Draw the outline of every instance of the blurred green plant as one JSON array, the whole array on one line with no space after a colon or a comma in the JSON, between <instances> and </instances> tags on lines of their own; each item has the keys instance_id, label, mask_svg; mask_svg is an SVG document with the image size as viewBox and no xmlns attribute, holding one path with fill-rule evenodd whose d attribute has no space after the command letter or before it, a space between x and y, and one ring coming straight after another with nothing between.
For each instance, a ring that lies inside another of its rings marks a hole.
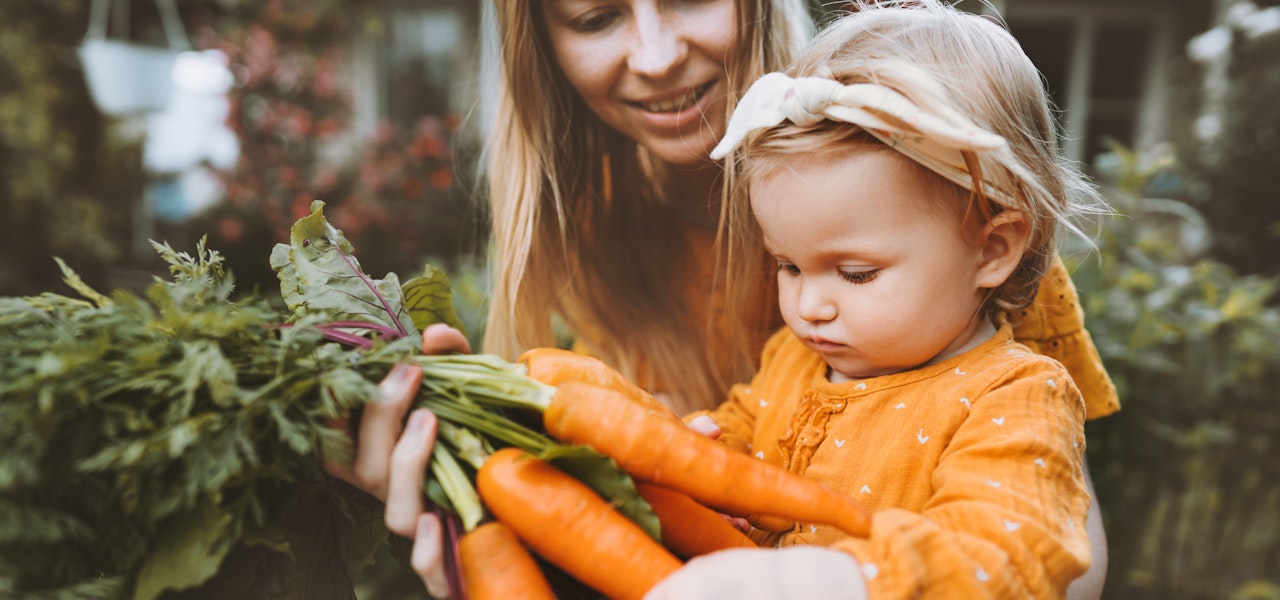
<instances>
[{"instance_id":1,"label":"blurred green plant","mask_svg":"<svg viewBox=\"0 0 1280 600\"><path fill-rule=\"evenodd\" d=\"M1280 394L1280 312L1274 304L1280 278L1238 275L1233 268L1205 254L1213 247L1209 228L1199 213L1185 202L1144 197L1143 190L1154 174L1176 168L1170 159L1152 159L1113 145L1111 175L1104 191L1119 215L1101 225L1097 255L1076 261L1073 277L1079 287L1088 326L1119 391L1124 410L1088 425L1089 457L1107 525L1110 555L1107 598L1197 598L1252 597L1280 572L1280 464L1274 458L1280 425Z\"/></svg>"}]
</instances>

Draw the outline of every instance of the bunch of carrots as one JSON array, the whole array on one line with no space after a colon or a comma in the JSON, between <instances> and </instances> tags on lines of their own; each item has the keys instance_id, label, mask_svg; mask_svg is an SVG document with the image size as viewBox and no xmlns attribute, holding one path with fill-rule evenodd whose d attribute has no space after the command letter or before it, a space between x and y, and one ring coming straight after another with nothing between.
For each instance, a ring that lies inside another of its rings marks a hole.
<instances>
[{"instance_id":1,"label":"bunch of carrots","mask_svg":"<svg viewBox=\"0 0 1280 600\"><path fill-rule=\"evenodd\" d=\"M799 521L832 525L852 535L866 535L870 517L856 501L821 484L730 449L689 429L671 410L596 359L554 349L531 350L515 365L491 355L407 356L386 349L411 339L430 322L455 320L446 278L432 268L402 284L392 274L379 281L364 273L344 235L325 220L321 201L291 228L289 243L275 246L270 261L280 277L282 297L297 319L320 313L334 320L315 327L328 339L366 351L357 358L373 369L380 360L411 360L424 371L418 402L439 417L439 438L429 468L427 494L446 515L450 541L457 539L457 569L449 568L451 595L479 600L553 597L527 548L582 583L613 599L638 598L692 556L752 543L718 513L744 516L758 528L781 532ZM528 427L506 415L507 408L540 414L540 427Z\"/></svg>"},{"instance_id":2,"label":"bunch of carrots","mask_svg":"<svg viewBox=\"0 0 1280 600\"><path fill-rule=\"evenodd\" d=\"M596 359L561 350L537 348L520 358L530 378L554 389L535 403L522 403L540 412L546 433L564 444L585 445L613 459L634 481L635 488L652 509L660 524L660 539L656 539L586 485L529 451L535 447L520 443L491 452L479 462L475 483L488 516L471 521L457 547L463 593L474 600L555 597L533 553L610 599L639 598L689 558L727 548L754 546L750 540L720 513L745 517L757 527L779 532L798 522L830 524L851 535L866 536L870 517L857 501L824 485L733 450L686 427L670 409Z\"/></svg>"}]
</instances>

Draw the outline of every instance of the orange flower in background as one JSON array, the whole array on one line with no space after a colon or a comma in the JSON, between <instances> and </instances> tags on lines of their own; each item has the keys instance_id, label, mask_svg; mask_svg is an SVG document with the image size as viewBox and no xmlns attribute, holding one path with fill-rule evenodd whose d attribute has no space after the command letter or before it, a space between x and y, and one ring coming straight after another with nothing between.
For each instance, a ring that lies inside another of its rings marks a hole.
<instances>
[{"instance_id":1,"label":"orange flower in background","mask_svg":"<svg viewBox=\"0 0 1280 600\"><path fill-rule=\"evenodd\" d=\"M458 130L462 123L462 116L456 113L449 113L445 118L445 125L449 132L453 132Z\"/></svg>"},{"instance_id":2,"label":"orange flower in background","mask_svg":"<svg viewBox=\"0 0 1280 600\"><path fill-rule=\"evenodd\" d=\"M448 167L443 167L431 173L431 185L434 189L442 191L447 190L452 186L452 170Z\"/></svg>"},{"instance_id":3,"label":"orange flower in background","mask_svg":"<svg viewBox=\"0 0 1280 600\"><path fill-rule=\"evenodd\" d=\"M414 178L406 178L401 183L401 192L404 197L411 199L420 197L423 192L423 186L421 180Z\"/></svg>"},{"instance_id":4,"label":"orange flower in background","mask_svg":"<svg viewBox=\"0 0 1280 600\"><path fill-rule=\"evenodd\" d=\"M312 195L306 193L302 193L295 196L292 206L292 214L297 220L307 216L311 213L310 206L311 202L315 199Z\"/></svg>"},{"instance_id":5,"label":"orange flower in background","mask_svg":"<svg viewBox=\"0 0 1280 600\"><path fill-rule=\"evenodd\" d=\"M224 218L219 223L218 231L221 238L228 242L236 242L240 240L243 234L244 228L243 222L230 218Z\"/></svg>"},{"instance_id":6,"label":"orange flower in background","mask_svg":"<svg viewBox=\"0 0 1280 600\"><path fill-rule=\"evenodd\" d=\"M432 136L421 136L417 138L409 149L410 156L415 159L432 158L444 158L448 152L446 143L438 137Z\"/></svg>"}]
</instances>

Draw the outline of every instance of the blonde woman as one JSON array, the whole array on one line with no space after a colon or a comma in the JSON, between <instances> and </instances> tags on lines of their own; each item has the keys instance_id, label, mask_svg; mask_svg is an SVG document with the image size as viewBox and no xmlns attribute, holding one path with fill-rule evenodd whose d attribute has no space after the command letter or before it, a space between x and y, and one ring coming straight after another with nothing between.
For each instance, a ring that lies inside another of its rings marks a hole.
<instances>
[{"instance_id":1,"label":"blonde woman","mask_svg":"<svg viewBox=\"0 0 1280 600\"><path fill-rule=\"evenodd\" d=\"M552 325L557 318L575 335L575 347L601 357L684 412L707 408L722 399L730 384L748 379L763 341L781 322L770 285L746 299L722 301L723 280L714 276L722 169L708 155L722 135L734 101L759 75L785 67L812 30L804 2L797 0L496 0L493 5L499 39L501 83L487 157L493 245L493 288L484 351L514 359L523 349L556 344ZM424 541L415 545L414 565L436 597L445 593L439 555L439 523L422 509L421 477L434 438L433 417L421 411L404 418L419 375L399 369L386 379L380 401L369 404L362 422L355 468L335 474L387 501L387 524L394 533ZM1066 299L1042 305L1065 315L1028 316L1034 339L1070 342L1068 354L1083 356L1081 373L1109 385L1073 306L1075 292L1063 274L1049 293ZM435 326L424 333L424 349L469 351L460 333ZM1097 404L1114 403L1114 389L1103 386Z\"/></svg>"},{"instance_id":2,"label":"blonde woman","mask_svg":"<svg viewBox=\"0 0 1280 600\"><path fill-rule=\"evenodd\" d=\"M754 78L785 63L808 36L809 19L802 1L605 2L563 0L543 2L497 1L503 87L489 149L488 171L493 241L493 292L483 351L514 357L527 348L554 345L551 314L576 334L579 347L605 360L645 387L658 391L681 390L665 397L679 413L702 407L734 381L751 374L750 359L714 354L709 318L711 242L718 218L721 168L707 157L721 136L732 100Z\"/></svg>"}]
</instances>

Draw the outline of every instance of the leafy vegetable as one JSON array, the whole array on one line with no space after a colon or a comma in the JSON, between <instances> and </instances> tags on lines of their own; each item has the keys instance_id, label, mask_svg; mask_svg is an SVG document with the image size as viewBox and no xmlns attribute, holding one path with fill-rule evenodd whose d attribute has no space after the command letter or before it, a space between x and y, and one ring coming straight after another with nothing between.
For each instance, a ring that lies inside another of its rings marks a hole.
<instances>
[{"instance_id":1,"label":"leafy vegetable","mask_svg":"<svg viewBox=\"0 0 1280 600\"><path fill-rule=\"evenodd\" d=\"M640 521L656 524L649 509L612 462L584 448L567 449L504 415L505 411L545 404L553 389L524 375L523 368L490 356L421 356L416 333L435 320L456 323L444 274L431 268L402 285L394 273L376 280L363 272L348 241L324 219L320 202L272 253L287 311L265 298L231 299L233 280L219 254L200 243L194 255L152 244L170 267L171 280L155 280L143 294L94 292L59 260L66 282L81 298L52 294L0 300L0 455L0 596L52 598L352 598L352 577L386 540L377 501L324 475L320 455L339 456L350 441L330 425L375 395L377 383L395 363L414 362L425 370L419 403L436 411L443 425L428 489L455 538L483 515L472 484L478 464L496 448L513 445L546 457L573 456L573 472Z\"/></svg>"}]
</instances>

